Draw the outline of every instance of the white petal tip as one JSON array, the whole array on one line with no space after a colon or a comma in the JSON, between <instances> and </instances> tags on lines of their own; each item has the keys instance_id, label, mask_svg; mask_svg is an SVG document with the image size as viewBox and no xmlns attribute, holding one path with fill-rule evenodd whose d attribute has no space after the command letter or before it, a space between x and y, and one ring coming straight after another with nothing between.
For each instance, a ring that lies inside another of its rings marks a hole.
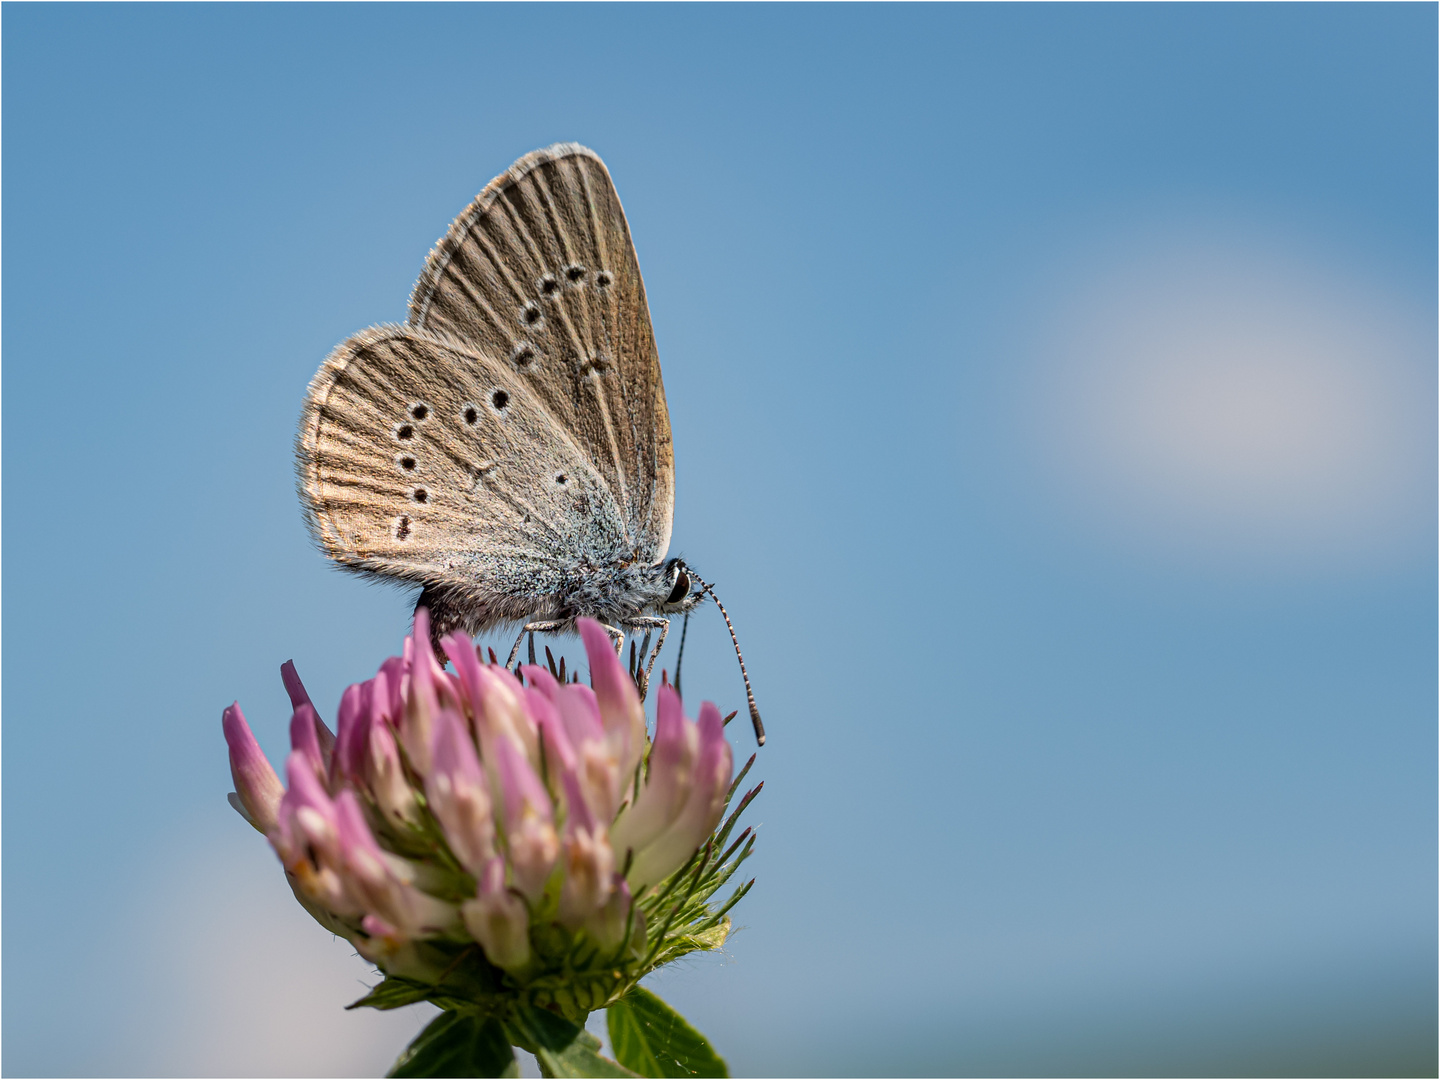
<instances>
[{"instance_id":1,"label":"white petal tip","mask_svg":"<svg viewBox=\"0 0 1440 1080\"><path fill-rule=\"evenodd\" d=\"M232 791L226 795L229 803L240 815L248 823L253 827L260 831L259 827L244 805L237 793Z\"/></svg>"}]
</instances>

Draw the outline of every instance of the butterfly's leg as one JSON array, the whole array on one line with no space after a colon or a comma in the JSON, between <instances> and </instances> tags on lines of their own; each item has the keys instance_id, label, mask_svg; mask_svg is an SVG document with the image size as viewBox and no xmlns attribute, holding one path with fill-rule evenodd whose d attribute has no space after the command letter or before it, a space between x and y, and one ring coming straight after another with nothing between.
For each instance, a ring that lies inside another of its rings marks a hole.
<instances>
[{"instance_id":1,"label":"butterfly's leg","mask_svg":"<svg viewBox=\"0 0 1440 1080\"><path fill-rule=\"evenodd\" d=\"M633 631L641 629L654 630L659 629L659 638L650 653L644 669L647 681L664 644L670 625L669 620L661 617L645 616L626 623L627 628Z\"/></svg>"},{"instance_id":2,"label":"butterfly's leg","mask_svg":"<svg viewBox=\"0 0 1440 1080\"><path fill-rule=\"evenodd\" d=\"M602 627L611 638L618 656L622 653L625 635L622 629L607 624L601 623Z\"/></svg>"},{"instance_id":3,"label":"butterfly's leg","mask_svg":"<svg viewBox=\"0 0 1440 1080\"><path fill-rule=\"evenodd\" d=\"M560 621L541 621L527 624L523 627L512 649L506 664L507 668L513 669L522 643L528 634L536 632L551 632L562 628L565 624Z\"/></svg>"}]
</instances>

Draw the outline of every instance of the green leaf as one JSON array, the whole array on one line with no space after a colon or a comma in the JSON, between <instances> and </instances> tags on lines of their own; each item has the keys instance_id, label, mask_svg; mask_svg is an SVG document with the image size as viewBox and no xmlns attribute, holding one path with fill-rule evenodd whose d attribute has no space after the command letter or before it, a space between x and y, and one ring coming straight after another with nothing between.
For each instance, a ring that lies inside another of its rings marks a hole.
<instances>
[{"instance_id":1,"label":"green leaf","mask_svg":"<svg viewBox=\"0 0 1440 1080\"><path fill-rule=\"evenodd\" d=\"M632 1077L636 1074L600 1054L600 1041L581 1027L550 1011L530 1006L520 1006L515 1011L506 1029L511 1041L534 1052L543 1076L552 1077Z\"/></svg>"},{"instance_id":2,"label":"green leaf","mask_svg":"<svg viewBox=\"0 0 1440 1080\"><path fill-rule=\"evenodd\" d=\"M394 1009L425 1000L433 988L407 980L393 977L387 977L360 999L348 1005L346 1009L369 1007L381 1010Z\"/></svg>"},{"instance_id":3,"label":"green leaf","mask_svg":"<svg viewBox=\"0 0 1440 1080\"><path fill-rule=\"evenodd\" d=\"M393 1077L519 1077L518 1065L503 1027L497 1020L453 1012L443 1012L430 1023L403 1052L387 1075Z\"/></svg>"},{"instance_id":4,"label":"green leaf","mask_svg":"<svg viewBox=\"0 0 1440 1080\"><path fill-rule=\"evenodd\" d=\"M640 1076L676 1078L691 1077L729 1077L728 1068L705 1038L657 996L639 985L607 1008L607 1023L611 1044L619 1062Z\"/></svg>"}]
</instances>

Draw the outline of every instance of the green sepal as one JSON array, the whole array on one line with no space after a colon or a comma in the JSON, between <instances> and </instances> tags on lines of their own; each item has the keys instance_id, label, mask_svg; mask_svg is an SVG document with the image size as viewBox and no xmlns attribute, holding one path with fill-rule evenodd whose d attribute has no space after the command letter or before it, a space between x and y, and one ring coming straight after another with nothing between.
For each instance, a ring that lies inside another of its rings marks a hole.
<instances>
[{"instance_id":1,"label":"green sepal","mask_svg":"<svg viewBox=\"0 0 1440 1080\"><path fill-rule=\"evenodd\" d=\"M607 1008L607 1024L611 1045L618 1061L639 1076L676 1078L697 1077L729 1077L728 1068L704 1037L656 995L641 986L635 986L623 997Z\"/></svg>"},{"instance_id":2,"label":"green sepal","mask_svg":"<svg viewBox=\"0 0 1440 1080\"><path fill-rule=\"evenodd\" d=\"M348 1010L363 1007L392 1009L427 999L445 1012L455 1011L497 1016L508 1009L515 993L504 972L488 963L478 945L444 940L411 941L404 948L405 974L389 974L365 996L349 1005Z\"/></svg>"},{"instance_id":3,"label":"green sepal","mask_svg":"<svg viewBox=\"0 0 1440 1080\"><path fill-rule=\"evenodd\" d=\"M497 1020L452 1011L441 1013L416 1037L396 1061L387 1075L391 1077L519 1077L518 1064L503 1027Z\"/></svg>"},{"instance_id":4,"label":"green sepal","mask_svg":"<svg viewBox=\"0 0 1440 1080\"><path fill-rule=\"evenodd\" d=\"M600 1041L580 1026L551 1011L521 1004L512 1012L505 1025L505 1032L511 1042L534 1053L543 1076L550 1077L632 1077L636 1074L600 1054Z\"/></svg>"},{"instance_id":5,"label":"green sepal","mask_svg":"<svg viewBox=\"0 0 1440 1080\"><path fill-rule=\"evenodd\" d=\"M425 1000L434 992L434 986L392 976L386 978L361 998L345 1007L348 1010L364 1007L386 1010L402 1007Z\"/></svg>"}]
</instances>

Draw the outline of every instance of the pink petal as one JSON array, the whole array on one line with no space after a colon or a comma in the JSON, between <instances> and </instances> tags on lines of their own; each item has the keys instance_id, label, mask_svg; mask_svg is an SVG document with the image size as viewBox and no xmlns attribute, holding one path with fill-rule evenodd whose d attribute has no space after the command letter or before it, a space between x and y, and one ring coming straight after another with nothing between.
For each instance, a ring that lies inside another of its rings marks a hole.
<instances>
[{"instance_id":1,"label":"pink petal","mask_svg":"<svg viewBox=\"0 0 1440 1080\"><path fill-rule=\"evenodd\" d=\"M596 832L599 824L584 794L577 772L572 768L563 771L561 779L566 798L568 812L566 824L567 831L578 828L592 832Z\"/></svg>"},{"instance_id":2,"label":"pink petal","mask_svg":"<svg viewBox=\"0 0 1440 1080\"><path fill-rule=\"evenodd\" d=\"M495 746L495 764L504 802L507 829L518 823L525 814L527 803L531 812L547 823L554 820L548 792L526 756L510 739L498 739Z\"/></svg>"},{"instance_id":3,"label":"pink petal","mask_svg":"<svg viewBox=\"0 0 1440 1080\"><path fill-rule=\"evenodd\" d=\"M283 663L281 669L282 681L292 704L292 710L298 710L301 705L314 706L298 675L292 659Z\"/></svg>"},{"instance_id":4,"label":"pink petal","mask_svg":"<svg viewBox=\"0 0 1440 1080\"><path fill-rule=\"evenodd\" d=\"M525 755L511 739L501 737L495 740L496 762L505 808L504 824L505 842L517 886L531 901L539 899L559 854L560 842L553 825L553 809L547 792Z\"/></svg>"},{"instance_id":5,"label":"pink petal","mask_svg":"<svg viewBox=\"0 0 1440 1080\"><path fill-rule=\"evenodd\" d=\"M701 708L699 722L699 753L688 798L669 828L646 847L637 851L626 876L632 887L657 883L681 867L718 825L733 771L733 752L724 737L723 721L714 703L706 702Z\"/></svg>"},{"instance_id":6,"label":"pink petal","mask_svg":"<svg viewBox=\"0 0 1440 1080\"><path fill-rule=\"evenodd\" d=\"M314 771L312 760L303 751L293 751L287 758L285 766L288 785L277 812L276 826L269 838L287 869L294 871L303 863L309 863L312 848L325 859L338 859L334 804Z\"/></svg>"},{"instance_id":7,"label":"pink petal","mask_svg":"<svg viewBox=\"0 0 1440 1080\"><path fill-rule=\"evenodd\" d=\"M367 787L383 814L393 821L414 824L419 822L420 814L415 795L405 774L392 731L387 724L370 724L369 733L368 759L365 771L368 780Z\"/></svg>"},{"instance_id":8,"label":"pink petal","mask_svg":"<svg viewBox=\"0 0 1440 1080\"><path fill-rule=\"evenodd\" d=\"M582 618L576 621L588 656L592 684L606 731L614 743L622 768L622 774L629 775L643 756L646 742L645 719L635 684L621 664L608 635L598 621Z\"/></svg>"},{"instance_id":9,"label":"pink petal","mask_svg":"<svg viewBox=\"0 0 1440 1080\"><path fill-rule=\"evenodd\" d=\"M337 797L334 804L337 831L342 847L346 850L347 856L354 852L364 853L384 865L383 854L365 819L363 810L353 790L345 789Z\"/></svg>"},{"instance_id":10,"label":"pink petal","mask_svg":"<svg viewBox=\"0 0 1440 1080\"><path fill-rule=\"evenodd\" d=\"M527 684L533 687L541 693L548 699L553 701L561 685L547 669L538 665L524 665L521 669Z\"/></svg>"},{"instance_id":11,"label":"pink petal","mask_svg":"<svg viewBox=\"0 0 1440 1080\"><path fill-rule=\"evenodd\" d=\"M397 940L400 936L400 930L374 914L366 914L361 921L362 928L370 937L385 940Z\"/></svg>"},{"instance_id":12,"label":"pink petal","mask_svg":"<svg viewBox=\"0 0 1440 1080\"><path fill-rule=\"evenodd\" d=\"M575 930L608 900L612 891L615 866L614 854L603 830L581 822L573 816L567 824L562 854L564 873L559 902L558 915L561 923ZM577 786L572 794L577 800L579 793Z\"/></svg>"},{"instance_id":13,"label":"pink petal","mask_svg":"<svg viewBox=\"0 0 1440 1080\"><path fill-rule=\"evenodd\" d=\"M554 700L572 741L577 742L604 739L605 731L597 699L592 688L580 684L573 684L560 688Z\"/></svg>"},{"instance_id":14,"label":"pink petal","mask_svg":"<svg viewBox=\"0 0 1440 1080\"><path fill-rule=\"evenodd\" d=\"M303 751L293 751L286 759L287 788L285 802L298 807L303 806L314 808L328 818L333 817L333 802L314 771L313 760Z\"/></svg>"},{"instance_id":15,"label":"pink petal","mask_svg":"<svg viewBox=\"0 0 1440 1080\"><path fill-rule=\"evenodd\" d=\"M298 711L302 705L309 706L314 714L314 720L320 756L324 769L328 774L331 764L331 758L335 741L335 737L320 718L296 671L293 661L286 661L281 668L282 681L292 704L292 710Z\"/></svg>"},{"instance_id":16,"label":"pink petal","mask_svg":"<svg viewBox=\"0 0 1440 1080\"><path fill-rule=\"evenodd\" d=\"M478 705L479 697L479 673L480 665L473 642L467 636L455 632L442 640L441 644L447 656L454 665L464 691L470 697L472 706Z\"/></svg>"},{"instance_id":17,"label":"pink petal","mask_svg":"<svg viewBox=\"0 0 1440 1080\"><path fill-rule=\"evenodd\" d=\"M535 720L545 747L547 761L560 771L574 771L577 764L576 753L553 705L537 690L528 687L523 691L527 711Z\"/></svg>"},{"instance_id":18,"label":"pink petal","mask_svg":"<svg viewBox=\"0 0 1440 1080\"><path fill-rule=\"evenodd\" d=\"M481 876L477 898L462 905L462 914L466 927L481 945L490 961L500 967L512 971L524 966L530 958L530 946L528 936L528 916L524 903L505 888L505 861L496 857L487 865Z\"/></svg>"},{"instance_id":19,"label":"pink petal","mask_svg":"<svg viewBox=\"0 0 1440 1080\"><path fill-rule=\"evenodd\" d=\"M632 806L622 811L614 826L612 838L617 851L634 850L637 855L670 827L691 794L692 774L701 742L699 729L684 717L680 695L670 686L662 684L657 691L657 713L656 736L650 752L648 774L638 797Z\"/></svg>"},{"instance_id":20,"label":"pink petal","mask_svg":"<svg viewBox=\"0 0 1440 1080\"><path fill-rule=\"evenodd\" d=\"M377 676L376 688L372 708L377 718L382 716L393 726L398 727L404 712L403 682L406 670L406 661L401 657L390 657L382 664ZM383 678L384 682L383 691L379 680Z\"/></svg>"},{"instance_id":21,"label":"pink petal","mask_svg":"<svg viewBox=\"0 0 1440 1080\"><path fill-rule=\"evenodd\" d=\"M232 776L237 795L251 824L261 832L267 834L275 828L278 810L284 791L278 776L261 750L237 702L223 711L222 726L228 749Z\"/></svg>"},{"instance_id":22,"label":"pink petal","mask_svg":"<svg viewBox=\"0 0 1440 1080\"><path fill-rule=\"evenodd\" d=\"M495 829L487 783L463 717L451 710L443 710L436 718L432 772L425 782L429 805L444 830L451 849L464 867L476 875L495 854Z\"/></svg>"},{"instance_id":23,"label":"pink petal","mask_svg":"<svg viewBox=\"0 0 1440 1080\"><path fill-rule=\"evenodd\" d=\"M625 879L616 874L614 878L613 890L602 907L592 913L584 926L586 931L602 949L611 950L619 946L624 938L627 924L632 925L632 933L638 931L643 941L643 916L637 908L634 914L634 925L630 919L632 896Z\"/></svg>"},{"instance_id":24,"label":"pink petal","mask_svg":"<svg viewBox=\"0 0 1440 1080\"><path fill-rule=\"evenodd\" d=\"M459 777L468 783L484 783L483 771L463 717L451 710L446 710L437 716L432 746L433 772Z\"/></svg>"},{"instance_id":25,"label":"pink petal","mask_svg":"<svg viewBox=\"0 0 1440 1080\"><path fill-rule=\"evenodd\" d=\"M482 756L492 756L495 752L492 745L497 738L506 738L515 743L532 763L539 763L538 729L532 717L527 713L522 696L523 689L511 675L502 668L488 666L479 669L479 703L475 713L476 729L480 741Z\"/></svg>"},{"instance_id":26,"label":"pink petal","mask_svg":"<svg viewBox=\"0 0 1440 1080\"><path fill-rule=\"evenodd\" d=\"M299 705L292 716L290 731L292 750L304 754L318 775L326 775L325 760L322 754L317 732L318 718L313 707L307 702Z\"/></svg>"},{"instance_id":27,"label":"pink petal","mask_svg":"<svg viewBox=\"0 0 1440 1080\"><path fill-rule=\"evenodd\" d=\"M338 713L336 747L333 764L337 780L342 778L353 783L363 783L365 757L372 711L371 702L381 683L383 675L377 675L376 679L360 684L353 684L344 691Z\"/></svg>"},{"instance_id":28,"label":"pink petal","mask_svg":"<svg viewBox=\"0 0 1440 1080\"><path fill-rule=\"evenodd\" d=\"M423 774L429 773L433 718L439 707L434 681L434 659L429 637L429 611L422 607L416 609L413 634L406 642L407 652L411 658L405 716L401 729L402 740L413 764Z\"/></svg>"}]
</instances>

